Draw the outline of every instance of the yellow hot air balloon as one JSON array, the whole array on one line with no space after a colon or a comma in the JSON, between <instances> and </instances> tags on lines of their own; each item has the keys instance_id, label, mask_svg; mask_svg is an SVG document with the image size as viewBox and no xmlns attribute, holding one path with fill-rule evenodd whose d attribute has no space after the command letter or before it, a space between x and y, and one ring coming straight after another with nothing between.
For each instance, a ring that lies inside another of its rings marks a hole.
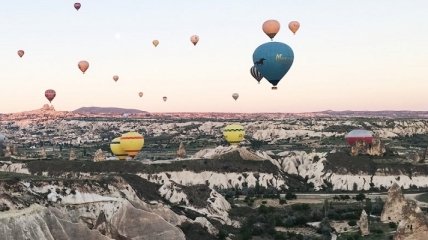
<instances>
[{"instance_id":1,"label":"yellow hot air balloon","mask_svg":"<svg viewBox=\"0 0 428 240\"><path fill-rule=\"evenodd\" d=\"M120 145L121 147L128 155L129 156L133 158L138 154L143 147L144 145L144 137L140 134L136 132L130 132L123 134L120 138Z\"/></svg>"},{"instance_id":2,"label":"yellow hot air balloon","mask_svg":"<svg viewBox=\"0 0 428 240\"><path fill-rule=\"evenodd\" d=\"M244 138L245 134L244 127L238 124L231 124L227 126L226 126L223 131L223 135L225 139L229 144L234 145L239 145L239 144Z\"/></svg>"},{"instance_id":3,"label":"yellow hot air balloon","mask_svg":"<svg viewBox=\"0 0 428 240\"><path fill-rule=\"evenodd\" d=\"M110 145L110 148L113 154L120 160L125 160L128 155L122 148L120 144L120 137L113 139Z\"/></svg>"}]
</instances>

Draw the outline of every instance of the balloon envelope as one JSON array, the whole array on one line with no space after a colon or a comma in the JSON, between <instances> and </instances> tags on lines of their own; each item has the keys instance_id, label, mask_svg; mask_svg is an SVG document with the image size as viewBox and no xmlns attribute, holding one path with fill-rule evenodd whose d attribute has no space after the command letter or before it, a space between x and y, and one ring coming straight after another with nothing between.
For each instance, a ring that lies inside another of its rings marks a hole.
<instances>
[{"instance_id":1,"label":"balloon envelope","mask_svg":"<svg viewBox=\"0 0 428 240\"><path fill-rule=\"evenodd\" d=\"M139 97L141 97L143 96L143 92L139 92L138 96L139 94Z\"/></svg>"},{"instance_id":2,"label":"balloon envelope","mask_svg":"<svg viewBox=\"0 0 428 240\"><path fill-rule=\"evenodd\" d=\"M265 34L269 36L272 40L279 31L280 29L280 23L276 20L268 20L263 23L262 28Z\"/></svg>"},{"instance_id":3,"label":"balloon envelope","mask_svg":"<svg viewBox=\"0 0 428 240\"><path fill-rule=\"evenodd\" d=\"M159 43L159 41L157 40L153 40L152 43L155 47L157 47Z\"/></svg>"},{"instance_id":4,"label":"balloon envelope","mask_svg":"<svg viewBox=\"0 0 428 240\"><path fill-rule=\"evenodd\" d=\"M297 32L300 26L300 23L297 21L291 21L288 26L289 28L293 33L294 34Z\"/></svg>"},{"instance_id":5,"label":"balloon envelope","mask_svg":"<svg viewBox=\"0 0 428 240\"><path fill-rule=\"evenodd\" d=\"M165 95L163 98L163 101L167 101L167 97Z\"/></svg>"},{"instance_id":6,"label":"balloon envelope","mask_svg":"<svg viewBox=\"0 0 428 240\"><path fill-rule=\"evenodd\" d=\"M82 71L83 75L87 70L89 67L89 63L87 61L83 60L78 63L78 68Z\"/></svg>"},{"instance_id":7,"label":"balloon envelope","mask_svg":"<svg viewBox=\"0 0 428 240\"><path fill-rule=\"evenodd\" d=\"M118 81L119 77L120 76L114 75L113 78L114 81Z\"/></svg>"},{"instance_id":8,"label":"balloon envelope","mask_svg":"<svg viewBox=\"0 0 428 240\"><path fill-rule=\"evenodd\" d=\"M239 94L237 93L233 93L232 96L234 100L237 100L239 98Z\"/></svg>"},{"instance_id":9,"label":"balloon envelope","mask_svg":"<svg viewBox=\"0 0 428 240\"><path fill-rule=\"evenodd\" d=\"M78 3L74 3L74 7L77 11L78 10L81 8L81 4L77 2Z\"/></svg>"},{"instance_id":10,"label":"balloon envelope","mask_svg":"<svg viewBox=\"0 0 428 240\"><path fill-rule=\"evenodd\" d=\"M269 42L259 46L253 53L253 62L257 69L262 75L265 78L274 86L273 89L276 89L276 86L281 79L282 79L292 66L294 59L294 54L292 49L286 44L279 42Z\"/></svg>"},{"instance_id":11,"label":"balloon envelope","mask_svg":"<svg viewBox=\"0 0 428 240\"><path fill-rule=\"evenodd\" d=\"M193 37L192 35L190 39L194 46L195 45L197 44L199 40L199 36L197 35L193 35Z\"/></svg>"},{"instance_id":12,"label":"balloon envelope","mask_svg":"<svg viewBox=\"0 0 428 240\"><path fill-rule=\"evenodd\" d=\"M126 152L128 156L132 157L132 158L136 156L144 146L144 137L140 134L136 132L130 132L123 134L120 138L120 147Z\"/></svg>"},{"instance_id":13,"label":"balloon envelope","mask_svg":"<svg viewBox=\"0 0 428 240\"><path fill-rule=\"evenodd\" d=\"M51 89L49 89L45 91L45 96L49 101L50 102L55 98L56 94L55 90Z\"/></svg>"},{"instance_id":14,"label":"balloon envelope","mask_svg":"<svg viewBox=\"0 0 428 240\"><path fill-rule=\"evenodd\" d=\"M262 74L259 72L255 66L252 66L250 70L250 72L254 79L255 78L260 84L260 82L263 78Z\"/></svg>"},{"instance_id":15,"label":"balloon envelope","mask_svg":"<svg viewBox=\"0 0 428 240\"><path fill-rule=\"evenodd\" d=\"M353 145L357 142L359 141L364 142L367 144L372 144L373 140L373 133L370 131L362 129L357 129L351 131L345 135L345 139L348 144Z\"/></svg>"},{"instance_id":16,"label":"balloon envelope","mask_svg":"<svg viewBox=\"0 0 428 240\"><path fill-rule=\"evenodd\" d=\"M128 155L122 148L120 144L120 137L113 139L110 145L110 148L113 154L120 160L125 160Z\"/></svg>"},{"instance_id":17,"label":"balloon envelope","mask_svg":"<svg viewBox=\"0 0 428 240\"><path fill-rule=\"evenodd\" d=\"M21 56L21 59L24 54L25 53L24 50L18 50L17 54L18 54L20 58Z\"/></svg>"},{"instance_id":18,"label":"balloon envelope","mask_svg":"<svg viewBox=\"0 0 428 240\"><path fill-rule=\"evenodd\" d=\"M223 131L223 135L225 139L229 144L234 145L238 145L244 138L245 134L244 127L238 124L231 124L227 126L226 126Z\"/></svg>"}]
</instances>

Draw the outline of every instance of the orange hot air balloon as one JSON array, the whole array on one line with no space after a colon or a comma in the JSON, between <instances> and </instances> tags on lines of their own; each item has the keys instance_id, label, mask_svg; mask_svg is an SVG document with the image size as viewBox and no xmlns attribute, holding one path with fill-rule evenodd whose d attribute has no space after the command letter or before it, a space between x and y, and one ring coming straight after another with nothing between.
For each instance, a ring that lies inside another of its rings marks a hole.
<instances>
[{"instance_id":1,"label":"orange hot air balloon","mask_svg":"<svg viewBox=\"0 0 428 240\"><path fill-rule=\"evenodd\" d=\"M276 20L268 20L264 22L262 28L265 34L269 36L271 39L272 40L276 35L279 32L280 28L280 23Z\"/></svg>"},{"instance_id":2,"label":"orange hot air balloon","mask_svg":"<svg viewBox=\"0 0 428 240\"><path fill-rule=\"evenodd\" d=\"M199 40L199 36L197 35L193 35L193 37L192 35L190 39L194 46L196 46L196 44L197 44Z\"/></svg>"},{"instance_id":3,"label":"orange hot air balloon","mask_svg":"<svg viewBox=\"0 0 428 240\"><path fill-rule=\"evenodd\" d=\"M300 23L297 21L291 21L288 26L289 28L293 33L294 34L297 32L300 26Z\"/></svg>"},{"instance_id":4,"label":"orange hot air balloon","mask_svg":"<svg viewBox=\"0 0 428 240\"><path fill-rule=\"evenodd\" d=\"M138 94L140 98L143 96L143 92L139 92L139 94Z\"/></svg>"},{"instance_id":5,"label":"orange hot air balloon","mask_svg":"<svg viewBox=\"0 0 428 240\"><path fill-rule=\"evenodd\" d=\"M50 102L55 98L56 94L55 90L51 89L49 89L45 91L45 96L49 101Z\"/></svg>"},{"instance_id":6,"label":"orange hot air balloon","mask_svg":"<svg viewBox=\"0 0 428 240\"><path fill-rule=\"evenodd\" d=\"M78 63L78 68L82 71L83 75L87 70L89 67L89 63L86 61L83 60Z\"/></svg>"},{"instance_id":7,"label":"orange hot air balloon","mask_svg":"<svg viewBox=\"0 0 428 240\"><path fill-rule=\"evenodd\" d=\"M18 50L18 52L17 52L20 58L21 57L22 58L25 52L23 51L25 50Z\"/></svg>"},{"instance_id":8,"label":"orange hot air balloon","mask_svg":"<svg viewBox=\"0 0 428 240\"><path fill-rule=\"evenodd\" d=\"M157 40L153 40L152 43L155 47L157 47L159 43L159 41Z\"/></svg>"},{"instance_id":9,"label":"orange hot air balloon","mask_svg":"<svg viewBox=\"0 0 428 240\"><path fill-rule=\"evenodd\" d=\"M115 75L114 74L113 79L116 83L117 82L119 78L119 76Z\"/></svg>"}]
</instances>

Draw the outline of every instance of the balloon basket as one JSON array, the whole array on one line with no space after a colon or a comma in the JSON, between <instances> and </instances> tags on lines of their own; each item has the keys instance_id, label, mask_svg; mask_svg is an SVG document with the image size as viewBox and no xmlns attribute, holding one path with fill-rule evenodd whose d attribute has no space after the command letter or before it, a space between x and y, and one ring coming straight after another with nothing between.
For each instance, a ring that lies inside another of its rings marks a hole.
<instances>
[{"instance_id":1,"label":"balloon basket","mask_svg":"<svg viewBox=\"0 0 428 240\"><path fill-rule=\"evenodd\" d=\"M275 86L271 88L273 89L271 90L275 90L279 89Z\"/></svg>"}]
</instances>

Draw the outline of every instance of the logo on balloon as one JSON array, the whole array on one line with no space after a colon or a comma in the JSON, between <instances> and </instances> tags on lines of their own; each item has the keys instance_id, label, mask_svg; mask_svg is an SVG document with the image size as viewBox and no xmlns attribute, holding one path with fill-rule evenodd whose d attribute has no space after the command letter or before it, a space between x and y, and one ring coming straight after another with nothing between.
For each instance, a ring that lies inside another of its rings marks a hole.
<instances>
[{"instance_id":1,"label":"logo on balloon","mask_svg":"<svg viewBox=\"0 0 428 240\"><path fill-rule=\"evenodd\" d=\"M286 61L288 59L282 55L284 54L276 54L275 60L278 62L282 61Z\"/></svg>"}]
</instances>

